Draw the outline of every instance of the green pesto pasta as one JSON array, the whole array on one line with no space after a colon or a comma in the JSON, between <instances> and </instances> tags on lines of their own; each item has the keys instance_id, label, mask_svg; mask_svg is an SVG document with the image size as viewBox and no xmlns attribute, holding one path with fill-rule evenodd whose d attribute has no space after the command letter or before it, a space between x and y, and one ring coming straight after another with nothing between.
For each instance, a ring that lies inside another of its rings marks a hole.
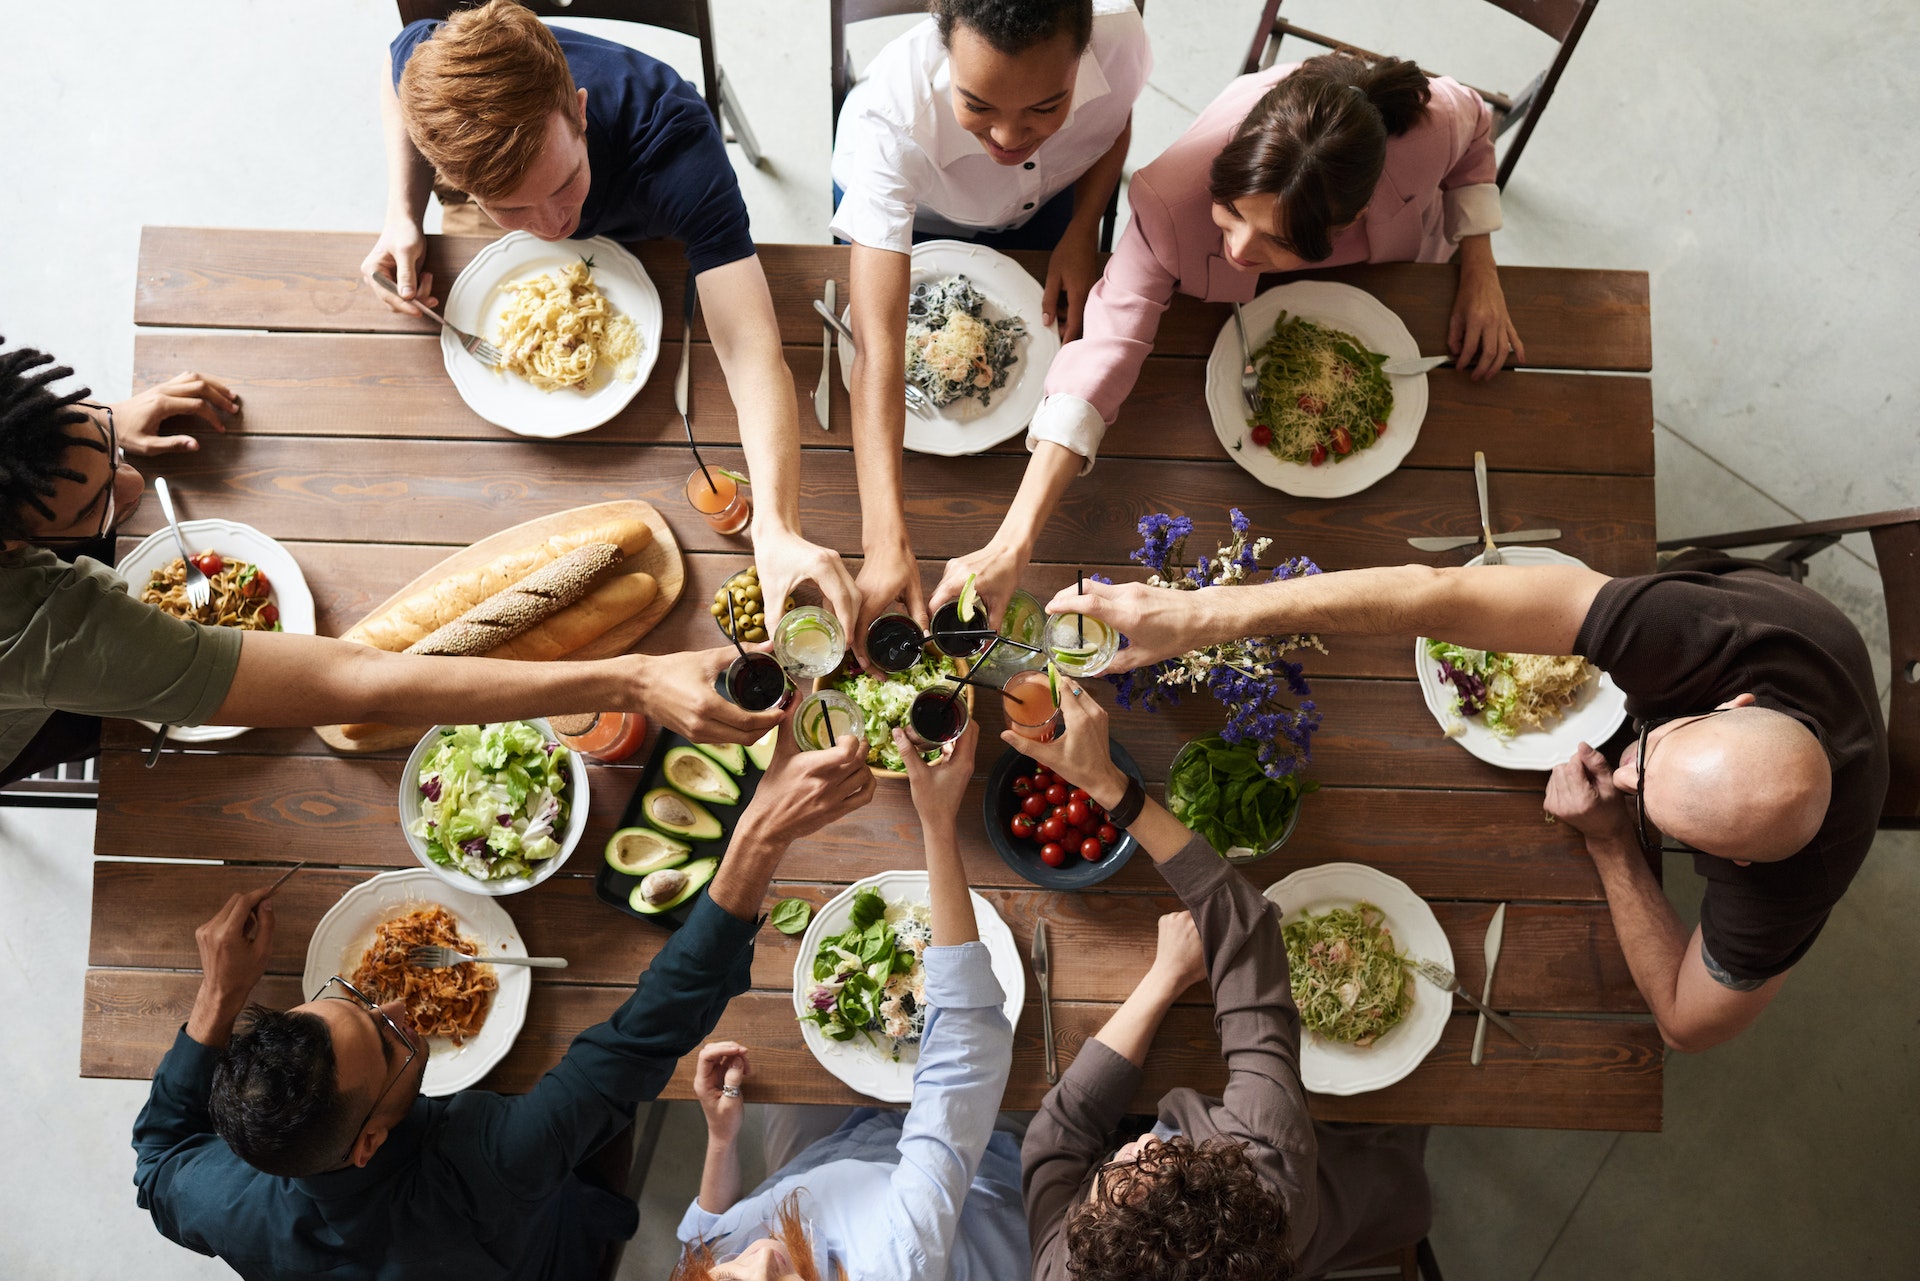
<instances>
[{"instance_id":1,"label":"green pesto pasta","mask_svg":"<svg viewBox=\"0 0 1920 1281\"><path fill-rule=\"evenodd\" d=\"M1331 1040L1365 1047L1399 1023L1413 1006L1414 993L1404 957L1397 951L1380 909L1363 900L1351 906L1303 916L1283 927L1293 995L1306 1027Z\"/></svg>"},{"instance_id":2,"label":"green pesto pasta","mask_svg":"<svg viewBox=\"0 0 1920 1281\"><path fill-rule=\"evenodd\" d=\"M1282 461L1313 465L1330 460L1337 463L1373 445L1391 414L1393 396L1389 378L1382 368L1386 356L1367 350L1353 335L1281 313L1271 337L1255 351L1261 418L1248 420L1251 426L1264 425L1272 432L1264 447Z\"/></svg>"}]
</instances>

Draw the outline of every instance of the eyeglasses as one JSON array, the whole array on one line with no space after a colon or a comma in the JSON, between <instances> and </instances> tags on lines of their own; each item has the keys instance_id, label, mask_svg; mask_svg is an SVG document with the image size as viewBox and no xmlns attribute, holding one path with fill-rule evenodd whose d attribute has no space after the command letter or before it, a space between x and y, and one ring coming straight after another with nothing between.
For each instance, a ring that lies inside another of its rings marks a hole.
<instances>
[{"instance_id":1,"label":"eyeglasses","mask_svg":"<svg viewBox=\"0 0 1920 1281\"><path fill-rule=\"evenodd\" d=\"M101 517L97 531L91 534L35 537L31 541L43 546L73 546L88 543L105 537L113 530L116 513L115 484L119 470L124 464L124 451L117 445L117 432L111 407L87 402L75 402L81 407L103 412L106 420L103 428L97 418L90 417L89 422L101 433L110 463L109 473L102 487L82 510L88 510L96 504L101 504Z\"/></svg>"},{"instance_id":2,"label":"eyeglasses","mask_svg":"<svg viewBox=\"0 0 1920 1281\"><path fill-rule=\"evenodd\" d=\"M1647 761L1649 750L1649 734L1655 728L1678 721L1698 722L1730 709L1721 708L1702 714L1692 714L1652 719L1642 722L1638 735L1635 758L1638 781L1633 793L1634 799L1636 834L1643 854L1652 859L1664 849L1671 849L1678 852L1702 852L1683 842L1676 841L1670 846L1664 845L1646 818L1644 800L1647 787Z\"/></svg>"},{"instance_id":3,"label":"eyeglasses","mask_svg":"<svg viewBox=\"0 0 1920 1281\"><path fill-rule=\"evenodd\" d=\"M396 1082L403 1077L418 1053L418 1046L385 1012L379 1004L356 988L342 976L334 975L311 999L311 1003L325 999L344 1000L359 1006L375 1019L377 1025L383 1024L407 1050L407 1056L400 1068L388 1081L359 1125L354 1128L352 1140L340 1159L343 1163L350 1158L359 1136L369 1123ZM338 994L330 990L337 986L345 994Z\"/></svg>"}]
</instances>

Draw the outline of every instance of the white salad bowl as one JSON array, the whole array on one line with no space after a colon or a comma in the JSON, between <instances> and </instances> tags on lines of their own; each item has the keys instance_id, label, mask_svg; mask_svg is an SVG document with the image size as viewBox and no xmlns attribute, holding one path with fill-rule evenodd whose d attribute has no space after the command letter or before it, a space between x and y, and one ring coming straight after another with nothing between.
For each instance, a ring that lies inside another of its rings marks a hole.
<instances>
[{"instance_id":1,"label":"white salad bowl","mask_svg":"<svg viewBox=\"0 0 1920 1281\"><path fill-rule=\"evenodd\" d=\"M567 820L559 854L537 865L529 876L490 881L479 879L457 869L438 864L429 857L425 841L413 833L413 824L422 814L422 798L417 780L421 767L440 739L442 726L433 727L408 757L399 787L398 810L401 829L418 863L455 889L495 898L520 893L552 877L578 847L587 824L589 785L584 758L569 749L568 770ZM525 718L548 739L557 741L557 734L544 718Z\"/></svg>"}]
</instances>

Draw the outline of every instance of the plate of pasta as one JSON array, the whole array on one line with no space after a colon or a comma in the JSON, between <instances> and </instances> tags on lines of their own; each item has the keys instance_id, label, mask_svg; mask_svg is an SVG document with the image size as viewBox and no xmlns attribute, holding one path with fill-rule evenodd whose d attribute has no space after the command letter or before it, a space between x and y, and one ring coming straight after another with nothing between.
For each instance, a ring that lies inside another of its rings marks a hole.
<instances>
[{"instance_id":1,"label":"plate of pasta","mask_svg":"<svg viewBox=\"0 0 1920 1281\"><path fill-rule=\"evenodd\" d=\"M471 964L434 970L405 966L406 949L423 944L454 946L470 955L527 956L526 948L511 918L495 900L454 890L424 868L379 874L350 889L318 922L308 944L302 994L309 997L338 974L378 1003L402 998L416 1027L424 1034L428 1056L421 1092L429 1096L444 1096L475 1085L508 1053L524 1022L531 986L528 969Z\"/></svg>"},{"instance_id":2,"label":"plate of pasta","mask_svg":"<svg viewBox=\"0 0 1920 1281\"><path fill-rule=\"evenodd\" d=\"M617 415L644 385L657 359L662 335L662 309L658 291L637 258L607 237L549 243L516 231L487 246L462 271L449 292L443 312L450 324L484 339L503 352L503 364L492 369L464 351L448 329L441 332L443 359L449 375L466 404L487 421L520 435L554 439L589 430Z\"/></svg>"},{"instance_id":3,"label":"plate of pasta","mask_svg":"<svg viewBox=\"0 0 1920 1281\"><path fill-rule=\"evenodd\" d=\"M134 598L144 600L170 614L206 624L248 630L277 630L310 635L316 632L314 601L297 563L283 545L247 524L221 519L182 520L181 531L189 552L208 574L214 595L207 609L195 611L185 595L185 569L170 531L160 529L119 558L116 568ZM203 743L227 740L248 732L245 726L170 727L169 738L182 743ZM151 730L159 725L143 722Z\"/></svg>"},{"instance_id":4,"label":"plate of pasta","mask_svg":"<svg viewBox=\"0 0 1920 1281\"><path fill-rule=\"evenodd\" d=\"M1206 397L1216 434L1232 459L1262 483L1297 497L1334 498L1361 492L1397 469L1415 444L1428 402L1426 375L1392 376L1379 367L1386 360L1422 354L1403 321L1375 297L1348 284L1301 280L1265 291L1242 309L1259 382L1263 421L1254 420L1240 394L1242 356L1237 329L1230 318L1216 339L1207 364Z\"/></svg>"}]
</instances>

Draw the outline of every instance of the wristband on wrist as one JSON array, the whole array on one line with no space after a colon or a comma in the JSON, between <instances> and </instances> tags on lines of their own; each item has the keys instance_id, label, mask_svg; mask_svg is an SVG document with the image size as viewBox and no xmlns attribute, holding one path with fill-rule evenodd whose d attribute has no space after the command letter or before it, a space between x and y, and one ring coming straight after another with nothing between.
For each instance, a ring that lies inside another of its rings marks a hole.
<instances>
[{"instance_id":1,"label":"wristband on wrist","mask_svg":"<svg viewBox=\"0 0 1920 1281\"><path fill-rule=\"evenodd\" d=\"M1143 786L1138 780L1128 775L1126 790L1118 803L1110 808L1108 816L1114 826L1123 830L1128 828L1139 816L1143 809L1147 798Z\"/></svg>"}]
</instances>

